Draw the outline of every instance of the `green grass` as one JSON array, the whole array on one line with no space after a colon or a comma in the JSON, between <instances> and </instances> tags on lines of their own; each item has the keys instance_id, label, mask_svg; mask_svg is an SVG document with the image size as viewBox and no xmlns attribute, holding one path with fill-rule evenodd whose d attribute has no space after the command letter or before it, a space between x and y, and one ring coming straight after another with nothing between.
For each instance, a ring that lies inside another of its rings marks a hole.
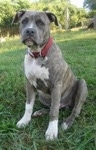
<instances>
[{"instance_id":1,"label":"green grass","mask_svg":"<svg viewBox=\"0 0 96 150\"><path fill-rule=\"evenodd\" d=\"M87 82L89 94L87 100L83 106L82 111L79 117L75 121L73 125L70 129L66 131L62 131L61 126L59 126L59 135L57 140L49 142L46 142L44 135L47 128L48 122L48 116L46 115L40 118L33 118L29 125L23 129L17 129L16 126L17 121L20 119L24 112L25 101L26 97L25 88L25 82L26 82L23 71L23 62L24 56L26 52L26 48L20 43L19 38L8 39L6 42L0 43L0 150L95 150L96 146L96 32L92 31L77 31L67 32L59 31L56 33L52 34L53 37L62 50L63 55L66 60L67 61L78 78L84 78ZM60 122L65 117L67 117L70 112L68 111L60 110ZM36 102L34 110L42 107L38 101Z\"/></svg>"}]
</instances>

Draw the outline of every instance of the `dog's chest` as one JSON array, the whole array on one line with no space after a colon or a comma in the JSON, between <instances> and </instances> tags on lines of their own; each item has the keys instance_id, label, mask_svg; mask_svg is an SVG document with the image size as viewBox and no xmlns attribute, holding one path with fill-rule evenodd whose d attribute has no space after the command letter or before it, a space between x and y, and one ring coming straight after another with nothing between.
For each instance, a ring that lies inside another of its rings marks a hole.
<instances>
[{"instance_id":1,"label":"dog's chest","mask_svg":"<svg viewBox=\"0 0 96 150\"><path fill-rule=\"evenodd\" d=\"M46 63L47 59L47 58L42 59L44 60L40 59L35 59L31 57L27 54L25 56L24 66L25 68L25 74L30 83L36 88L37 86L37 81L36 83L37 79L38 79L42 80L44 83L46 87L47 85L46 80L50 79L49 78L49 73L48 68L46 68L44 64Z\"/></svg>"}]
</instances>

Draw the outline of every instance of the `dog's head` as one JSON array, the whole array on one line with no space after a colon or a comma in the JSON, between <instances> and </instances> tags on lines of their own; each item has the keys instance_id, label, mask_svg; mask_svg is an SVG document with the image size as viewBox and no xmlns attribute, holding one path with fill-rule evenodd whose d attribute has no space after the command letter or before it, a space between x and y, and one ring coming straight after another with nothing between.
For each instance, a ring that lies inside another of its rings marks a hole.
<instances>
[{"instance_id":1,"label":"dog's head","mask_svg":"<svg viewBox=\"0 0 96 150\"><path fill-rule=\"evenodd\" d=\"M50 27L49 27L51 22L54 22L57 27L59 25L57 19L57 18L53 13L47 12L38 11L24 10L20 10L22 11L18 11L15 16L12 23L16 23L19 22L20 24L20 29L21 39L23 43L29 47L37 46L41 46L40 47L44 45L50 36Z\"/></svg>"}]
</instances>

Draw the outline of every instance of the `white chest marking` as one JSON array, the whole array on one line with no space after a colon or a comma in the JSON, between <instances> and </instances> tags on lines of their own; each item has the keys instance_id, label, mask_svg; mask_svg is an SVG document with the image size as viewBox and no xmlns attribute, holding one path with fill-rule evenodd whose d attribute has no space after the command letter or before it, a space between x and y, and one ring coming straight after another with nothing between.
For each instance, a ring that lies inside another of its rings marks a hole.
<instances>
[{"instance_id":1,"label":"white chest marking","mask_svg":"<svg viewBox=\"0 0 96 150\"><path fill-rule=\"evenodd\" d=\"M45 79L49 79L49 73L48 68L43 67L45 66L41 67L38 63L37 60L31 57L27 54L25 56L24 67L25 65L25 74L30 83L36 87L37 86L36 81L36 79L41 79L45 84L47 87L45 80Z\"/></svg>"}]
</instances>

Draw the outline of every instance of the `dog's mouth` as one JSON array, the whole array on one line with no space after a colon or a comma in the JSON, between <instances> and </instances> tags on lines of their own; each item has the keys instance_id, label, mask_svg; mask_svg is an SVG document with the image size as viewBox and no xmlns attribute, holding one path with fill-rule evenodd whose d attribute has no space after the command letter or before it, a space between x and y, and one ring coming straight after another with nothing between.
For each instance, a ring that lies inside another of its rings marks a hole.
<instances>
[{"instance_id":1,"label":"dog's mouth","mask_svg":"<svg viewBox=\"0 0 96 150\"><path fill-rule=\"evenodd\" d=\"M23 43L29 47L35 46L39 45L35 42L35 40L29 37L30 38L27 38L23 40L22 39L22 43Z\"/></svg>"},{"instance_id":2,"label":"dog's mouth","mask_svg":"<svg viewBox=\"0 0 96 150\"><path fill-rule=\"evenodd\" d=\"M33 42L34 43L32 39L30 38L29 38L25 40L25 44L30 47L33 46Z\"/></svg>"}]
</instances>

